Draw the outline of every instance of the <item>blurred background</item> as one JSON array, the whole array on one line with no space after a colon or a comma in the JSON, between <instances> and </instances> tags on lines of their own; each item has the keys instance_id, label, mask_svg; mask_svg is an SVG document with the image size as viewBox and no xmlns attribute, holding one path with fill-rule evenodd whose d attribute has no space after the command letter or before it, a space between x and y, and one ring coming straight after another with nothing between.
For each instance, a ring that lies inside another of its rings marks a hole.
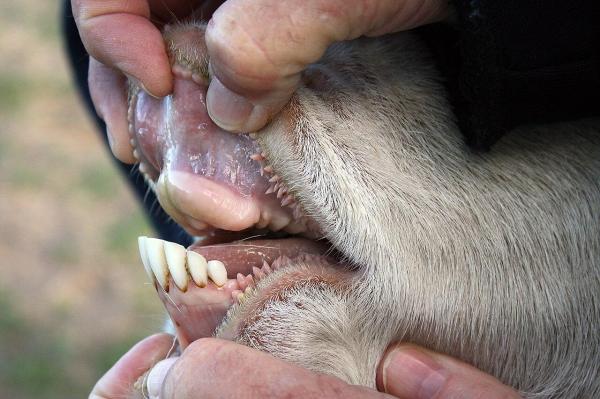
<instances>
[{"instance_id":1,"label":"blurred background","mask_svg":"<svg viewBox=\"0 0 600 399\"><path fill-rule=\"evenodd\" d=\"M82 398L87 396L96 380L129 348L139 339L158 331L164 318L161 305L148 281L138 258L137 236L153 234L134 197L117 173L74 89L62 48L59 20L61 0L1 0L0 5L0 397L20 399L37 398Z\"/></svg>"}]
</instances>

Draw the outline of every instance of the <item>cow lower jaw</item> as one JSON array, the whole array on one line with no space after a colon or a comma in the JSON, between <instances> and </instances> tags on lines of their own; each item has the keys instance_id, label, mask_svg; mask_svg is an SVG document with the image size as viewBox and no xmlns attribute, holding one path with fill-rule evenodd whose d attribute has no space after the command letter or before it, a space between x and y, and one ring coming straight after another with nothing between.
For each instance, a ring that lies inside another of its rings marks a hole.
<instances>
[{"instance_id":1,"label":"cow lower jaw","mask_svg":"<svg viewBox=\"0 0 600 399\"><path fill-rule=\"evenodd\" d=\"M256 286L272 273L301 263L320 270L326 265L332 265L336 260L326 255L330 249L324 244L301 238L269 239L259 239L204 246L193 245L187 249L178 244L154 238L139 237L139 245L141 258L145 269L152 281L175 327L180 346L184 348L190 343L200 338L212 336L231 307L243 301L246 296L253 294ZM265 290L263 298L269 298L271 290ZM280 279L286 284L286 279Z\"/></svg>"}]
</instances>

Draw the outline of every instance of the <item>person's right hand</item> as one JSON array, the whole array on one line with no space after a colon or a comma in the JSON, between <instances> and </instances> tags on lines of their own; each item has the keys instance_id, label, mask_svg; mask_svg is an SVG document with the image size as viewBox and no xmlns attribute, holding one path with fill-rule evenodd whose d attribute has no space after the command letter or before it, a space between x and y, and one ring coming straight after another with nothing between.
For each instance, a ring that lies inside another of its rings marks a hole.
<instances>
[{"instance_id":1,"label":"person's right hand","mask_svg":"<svg viewBox=\"0 0 600 399\"><path fill-rule=\"evenodd\" d=\"M446 15L447 0L367 0L354 3L349 7L346 0L228 0L224 2L217 0L72 0L73 13L83 42L90 55L89 87L97 112L106 121L111 149L117 158L128 163L134 162L127 129L125 75L135 80L150 94L159 97L169 94L172 89L172 76L169 62L161 35L154 21L165 22L176 17L180 19L201 7L205 16L212 16L207 28L206 39L211 64L212 78L207 95L207 108L213 121L226 130L237 132L249 132L259 130L285 105L296 88L301 73L307 65L318 60L332 42L352 39L362 35L375 36L407 29L442 19Z\"/></svg>"}]
</instances>

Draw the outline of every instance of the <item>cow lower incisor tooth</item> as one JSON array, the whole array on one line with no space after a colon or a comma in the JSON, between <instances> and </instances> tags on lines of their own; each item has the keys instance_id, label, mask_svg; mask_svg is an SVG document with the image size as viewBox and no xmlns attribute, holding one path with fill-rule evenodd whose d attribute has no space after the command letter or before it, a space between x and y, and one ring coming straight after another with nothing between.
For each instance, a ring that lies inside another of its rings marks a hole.
<instances>
[{"instance_id":1,"label":"cow lower incisor tooth","mask_svg":"<svg viewBox=\"0 0 600 399\"><path fill-rule=\"evenodd\" d=\"M168 275L169 277L168 267L165 255L164 246L164 241L156 238L148 238L145 240L146 252L150 266L160 286L166 291L168 290Z\"/></svg>"},{"instance_id":2,"label":"cow lower incisor tooth","mask_svg":"<svg viewBox=\"0 0 600 399\"><path fill-rule=\"evenodd\" d=\"M197 286L201 287L205 287L208 282L208 267L206 259L201 255L197 253L192 251L187 251L187 266L191 276Z\"/></svg>"},{"instance_id":3,"label":"cow lower incisor tooth","mask_svg":"<svg viewBox=\"0 0 600 399\"><path fill-rule=\"evenodd\" d=\"M227 272L225 266L222 261L216 260L212 260L208 262L208 275L210 278L217 286L222 287L227 281Z\"/></svg>"},{"instance_id":4,"label":"cow lower incisor tooth","mask_svg":"<svg viewBox=\"0 0 600 399\"><path fill-rule=\"evenodd\" d=\"M146 244L147 237L145 236L142 236L138 237L138 244L141 260L145 270L147 274L152 281L154 281L154 275L150 266L147 253Z\"/></svg>"},{"instance_id":5,"label":"cow lower incisor tooth","mask_svg":"<svg viewBox=\"0 0 600 399\"><path fill-rule=\"evenodd\" d=\"M186 249L181 245L176 243L165 241L164 244L164 251L170 274L178 288L182 291L186 292L188 284L188 275L186 269Z\"/></svg>"}]
</instances>

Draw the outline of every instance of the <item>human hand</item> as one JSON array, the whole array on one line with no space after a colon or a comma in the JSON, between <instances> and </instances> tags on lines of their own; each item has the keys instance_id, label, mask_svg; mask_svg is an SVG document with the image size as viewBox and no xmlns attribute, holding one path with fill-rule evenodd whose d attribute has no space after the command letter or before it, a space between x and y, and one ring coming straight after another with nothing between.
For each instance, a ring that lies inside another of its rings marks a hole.
<instances>
[{"instance_id":1,"label":"human hand","mask_svg":"<svg viewBox=\"0 0 600 399\"><path fill-rule=\"evenodd\" d=\"M287 102L299 82L300 74L307 65L318 60L331 43L363 36L375 36L408 29L445 18L447 0L366 0L351 7L343 0L231 0L224 1L154 0L72 0L73 13L84 45L91 56L89 76L90 91L98 113L106 122L112 150L116 157L125 162L134 162L127 132L125 74L136 81L149 93L158 97L166 95L172 90L171 70L163 41L158 28L151 20L166 21L175 16L181 18L201 6L205 16L213 15L207 27L206 41L211 62L212 79L207 94L207 108L212 119L224 129L237 132L256 131L265 125Z\"/></svg>"},{"instance_id":2,"label":"human hand","mask_svg":"<svg viewBox=\"0 0 600 399\"><path fill-rule=\"evenodd\" d=\"M181 20L195 11L196 15L210 15L222 1L214 0L71 0L72 11L83 43L90 56L88 79L90 93L98 115L106 122L108 139L113 153L118 159L126 163L135 163L129 140L127 117L127 76L155 97L165 96L172 91L173 78L170 64L160 29L166 23L175 19Z\"/></svg>"},{"instance_id":3,"label":"human hand","mask_svg":"<svg viewBox=\"0 0 600 399\"><path fill-rule=\"evenodd\" d=\"M381 361L377 376L377 387L386 394L363 387L347 384L335 377L312 372L253 349L230 342L216 339L202 339L191 344L180 357L163 360L154 366L147 379L147 391L150 399L160 399L176 398L183 399L236 397L253 398L275 397L322 398L448 398L472 398L507 399L520 397L517 392L492 377L460 361L410 345L392 346ZM132 388L134 383L161 353L166 355L173 341L164 334L144 340L123 357L97 384L90 399L109 399L142 395Z\"/></svg>"}]
</instances>

